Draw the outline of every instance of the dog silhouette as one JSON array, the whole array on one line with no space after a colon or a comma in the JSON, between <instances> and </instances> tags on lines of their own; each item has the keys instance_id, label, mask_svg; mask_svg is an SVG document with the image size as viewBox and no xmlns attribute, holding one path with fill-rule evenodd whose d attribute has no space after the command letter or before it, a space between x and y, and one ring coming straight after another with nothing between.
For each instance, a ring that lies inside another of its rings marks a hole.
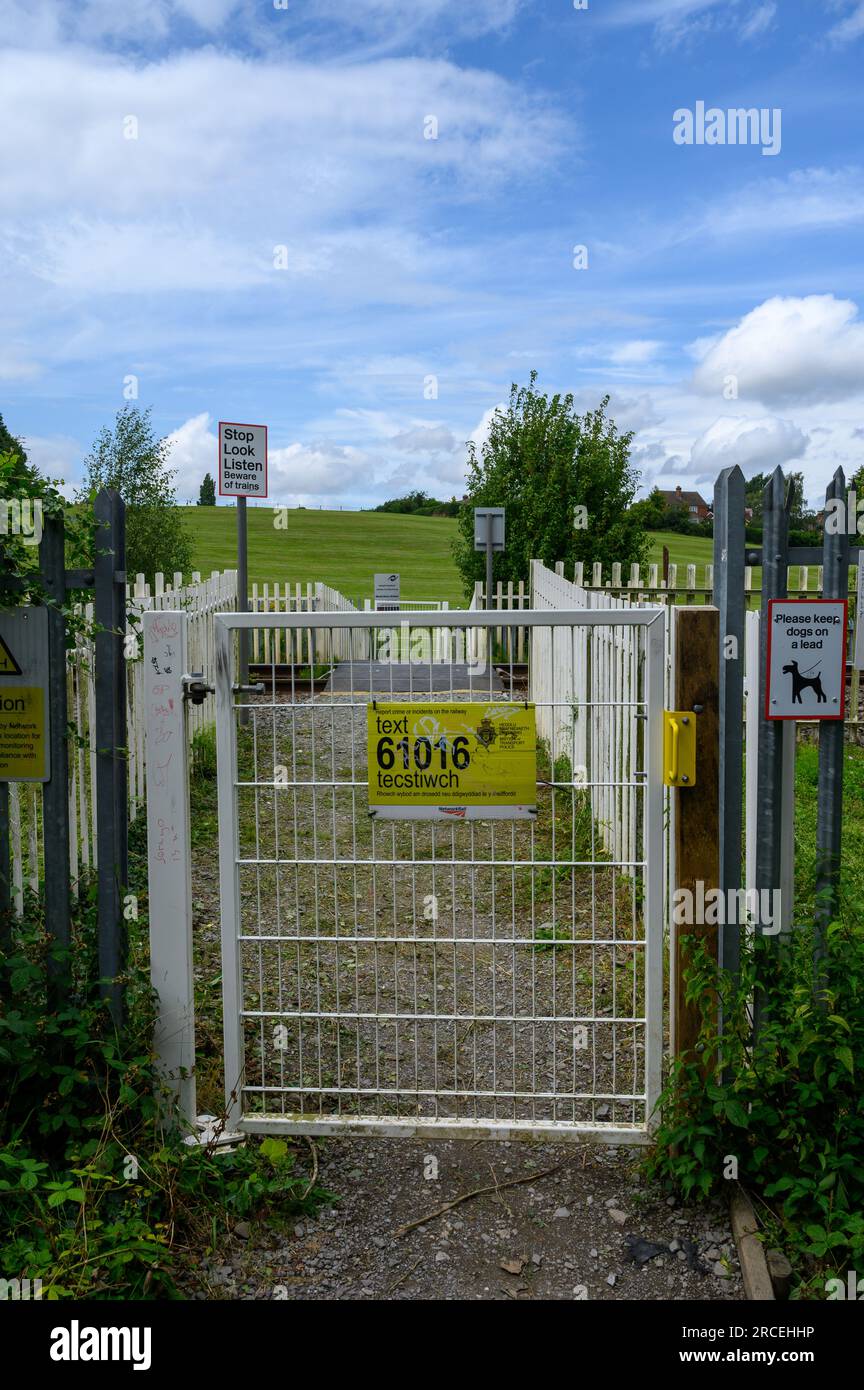
<instances>
[{"instance_id":1,"label":"dog silhouette","mask_svg":"<svg viewBox=\"0 0 864 1390\"><path fill-rule=\"evenodd\" d=\"M817 703L824 703L828 701L823 690L819 674L810 677L802 675L799 670L797 661L793 661L782 668L783 674L790 674L792 679L792 703L802 703L801 692L807 688L812 688L817 698Z\"/></svg>"}]
</instances>

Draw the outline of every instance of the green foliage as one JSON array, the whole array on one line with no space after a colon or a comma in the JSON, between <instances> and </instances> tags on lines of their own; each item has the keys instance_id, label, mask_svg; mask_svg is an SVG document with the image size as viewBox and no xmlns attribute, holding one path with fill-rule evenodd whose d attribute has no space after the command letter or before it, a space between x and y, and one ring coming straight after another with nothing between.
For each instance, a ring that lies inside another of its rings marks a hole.
<instances>
[{"instance_id":1,"label":"green foliage","mask_svg":"<svg viewBox=\"0 0 864 1390\"><path fill-rule=\"evenodd\" d=\"M152 1053L153 997L149 982L142 924L135 924L127 983L128 1024L119 1036L96 990L95 901L88 894L74 917L74 947L66 957L53 946L31 898L26 923L16 926L12 948L0 958L0 1068L5 1079L0 1101L0 1266L5 1278L42 1279L42 1298L131 1299L180 1296L179 1275L193 1274L200 1257L218 1247L236 1218L264 1218L274 1225L293 1211L312 1212L329 1194L311 1184L297 1169L295 1151L284 1140L253 1141L231 1153L186 1144L166 1122L168 1111ZM57 1006L45 992L48 961L67 970L72 983ZM141 845L136 842L133 863L141 864Z\"/></svg>"},{"instance_id":2,"label":"green foliage","mask_svg":"<svg viewBox=\"0 0 864 1390\"><path fill-rule=\"evenodd\" d=\"M663 529L668 510L660 490L655 485L648 497L633 504L630 511L638 518L645 530L658 530Z\"/></svg>"},{"instance_id":3,"label":"green foliage","mask_svg":"<svg viewBox=\"0 0 864 1390\"><path fill-rule=\"evenodd\" d=\"M29 463L19 443L11 437L0 416L0 501L5 503L0 534L0 607L45 599L39 571L39 547L36 543L48 518L64 518L66 525L66 563L72 567L86 564L92 551L93 518L85 511L70 515L57 483L42 477ZM70 627L78 625L71 601L66 609ZM17 533L10 523L26 517L28 524L26 535L23 526ZM14 518L7 512L10 502L16 505L18 516ZM19 580L25 581L27 588L20 588ZM11 448L4 447L11 440Z\"/></svg>"},{"instance_id":4,"label":"green foliage","mask_svg":"<svg viewBox=\"0 0 864 1390\"><path fill-rule=\"evenodd\" d=\"M216 486L214 478L207 472L201 484L199 492L198 506L216 506Z\"/></svg>"},{"instance_id":5,"label":"green foliage","mask_svg":"<svg viewBox=\"0 0 864 1390\"><path fill-rule=\"evenodd\" d=\"M170 445L166 439L157 439L153 431L149 411L127 404L117 414L113 429L103 428L84 462L85 482L77 500L88 500L102 487L118 490L126 505L126 569L130 574L141 573L151 577L158 571L170 576L177 571L188 573L193 569L191 536L176 509L175 471L169 468Z\"/></svg>"},{"instance_id":6,"label":"green foliage","mask_svg":"<svg viewBox=\"0 0 864 1390\"><path fill-rule=\"evenodd\" d=\"M688 1198L707 1198L723 1188L728 1155L737 1157L739 1182L757 1194L786 1251L795 1261L802 1288L824 1289L824 1278L847 1267L864 1268L864 1113L859 1099L864 1071L864 932L859 924L834 923L829 930L827 963L814 989L813 931L806 927L795 931L787 942L759 935L743 941L740 980L737 985L710 960L702 944L691 938L686 944L692 960L686 974L686 997L702 1011L699 1051L702 1060L676 1063L661 1101L662 1119L648 1171L668 1180ZM748 1009L754 996L760 1004L760 1026L754 1043ZM719 997L726 1022L722 1038L717 1036L716 1003Z\"/></svg>"},{"instance_id":7,"label":"green foliage","mask_svg":"<svg viewBox=\"0 0 864 1390\"><path fill-rule=\"evenodd\" d=\"M631 432L620 433L607 413L608 397L582 417L575 412L572 395L547 397L535 388L536 372L532 372L528 387L512 386L509 405L493 415L488 438L480 452L469 442L467 502L458 515L459 536L453 550L467 595L485 574L485 554L474 550L473 507L491 504L506 507L506 550L494 556L494 580L529 580L530 561L536 558L550 566L560 559L570 571L575 561L631 564L645 562L647 551L642 520L631 508L639 476L630 463ZM584 527L577 524L577 506L585 509Z\"/></svg>"},{"instance_id":8,"label":"green foliage","mask_svg":"<svg viewBox=\"0 0 864 1390\"><path fill-rule=\"evenodd\" d=\"M458 516L462 504L454 497L447 501L438 500L419 490L414 490L400 498L391 499L377 506L374 511L402 514L412 514L428 516Z\"/></svg>"}]
</instances>

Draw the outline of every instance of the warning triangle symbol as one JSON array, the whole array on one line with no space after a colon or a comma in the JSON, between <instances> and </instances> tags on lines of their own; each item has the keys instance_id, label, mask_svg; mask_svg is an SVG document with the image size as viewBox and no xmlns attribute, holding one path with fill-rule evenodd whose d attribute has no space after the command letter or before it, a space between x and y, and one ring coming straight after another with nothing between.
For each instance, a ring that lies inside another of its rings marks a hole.
<instances>
[{"instance_id":1,"label":"warning triangle symbol","mask_svg":"<svg viewBox=\"0 0 864 1390\"><path fill-rule=\"evenodd\" d=\"M22 671L1 633L0 635L0 676L5 675L21 675Z\"/></svg>"}]
</instances>

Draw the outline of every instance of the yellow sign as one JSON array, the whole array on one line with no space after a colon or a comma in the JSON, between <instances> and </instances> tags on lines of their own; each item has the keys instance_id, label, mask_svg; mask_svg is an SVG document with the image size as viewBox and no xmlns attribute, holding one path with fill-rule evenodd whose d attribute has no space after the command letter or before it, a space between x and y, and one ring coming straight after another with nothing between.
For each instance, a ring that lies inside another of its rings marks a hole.
<instances>
[{"instance_id":1,"label":"yellow sign","mask_svg":"<svg viewBox=\"0 0 864 1390\"><path fill-rule=\"evenodd\" d=\"M21 675L21 669L6 642L0 633L0 675Z\"/></svg>"},{"instance_id":2,"label":"yellow sign","mask_svg":"<svg viewBox=\"0 0 864 1390\"><path fill-rule=\"evenodd\" d=\"M536 729L534 705L512 703L446 702L434 701L418 703L372 701L367 707L369 808L372 815L393 819L502 819L533 818L536 814Z\"/></svg>"},{"instance_id":3,"label":"yellow sign","mask_svg":"<svg viewBox=\"0 0 864 1390\"><path fill-rule=\"evenodd\" d=\"M41 687L8 686L0 688L0 781L41 780L46 777L46 726L44 706L44 693Z\"/></svg>"}]
</instances>

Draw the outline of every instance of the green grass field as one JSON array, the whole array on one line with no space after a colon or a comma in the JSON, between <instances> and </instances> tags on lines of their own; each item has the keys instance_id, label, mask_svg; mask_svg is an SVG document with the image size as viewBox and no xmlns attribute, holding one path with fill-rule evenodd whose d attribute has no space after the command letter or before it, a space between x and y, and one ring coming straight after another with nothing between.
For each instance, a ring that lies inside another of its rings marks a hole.
<instances>
[{"instance_id":1,"label":"green grass field","mask_svg":"<svg viewBox=\"0 0 864 1390\"><path fill-rule=\"evenodd\" d=\"M352 599L372 597L375 572L394 571L401 575L401 594L406 599L442 598L459 607L463 601L461 582L452 557L451 544L456 535L456 522L451 518L434 518L368 512L289 510L287 529L276 529L271 508L248 506L249 583L324 581ZM207 576L211 570L236 567L236 518L234 506L180 509L183 519L194 537L194 567Z\"/></svg>"},{"instance_id":2,"label":"green grass field","mask_svg":"<svg viewBox=\"0 0 864 1390\"><path fill-rule=\"evenodd\" d=\"M650 547L649 562L661 564L663 547L667 545L670 555L670 562L678 565L695 564L700 567L713 562L713 543L711 539L699 536L690 537L674 531L666 532L649 532L649 541ZM683 583L686 578L685 574L678 574L679 583ZM697 571L697 582L703 582L703 574Z\"/></svg>"},{"instance_id":3,"label":"green grass field","mask_svg":"<svg viewBox=\"0 0 864 1390\"><path fill-rule=\"evenodd\" d=\"M269 507L249 505L248 514L250 583L325 581L354 600L372 595L374 573L390 570L400 572L402 596L407 599L440 598L461 606L464 596L450 547L458 529L453 518L431 518L387 513L311 510L289 510L287 529L279 530L273 526L273 512ZM236 518L233 506L209 508L182 508L180 514L194 536L194 566L204 574L236 566ZM650 561L662 563L662 545L669 546L671 561L679 565L711 563L712 541L702 538L691 538L675 532L651 533Z\"/></svg>"},{"instance_id":4,"label":"green grass field","mask_svg":"<svg viewBox=\"0 0 864 1390\"><path fill-rule=\"evenodd\" d=\"M455 519L385 513L289 509L287 529L275 529L273 511L267 506L248 507L250 583L304 583L319 580L328 583L355 601L372 595L374 572L399 571L402 596L407 599L445 598L453 606L462 606L464 599L460 578L453 561L451 544L458 531ZM192 507L177 509L193 535L195 568L203 574L236 566L236 518L233 506L207 508ZM648 562L662 564L663 545L669 546L670 561L678 565L678 585L684 587L687 564L697 564L697 585L704 584L704 566L713 560L713 541L672 532L650 532ZM757 590L761 582L761 569L753 567L753 585Z\"/></svg>"}]
</instances>

